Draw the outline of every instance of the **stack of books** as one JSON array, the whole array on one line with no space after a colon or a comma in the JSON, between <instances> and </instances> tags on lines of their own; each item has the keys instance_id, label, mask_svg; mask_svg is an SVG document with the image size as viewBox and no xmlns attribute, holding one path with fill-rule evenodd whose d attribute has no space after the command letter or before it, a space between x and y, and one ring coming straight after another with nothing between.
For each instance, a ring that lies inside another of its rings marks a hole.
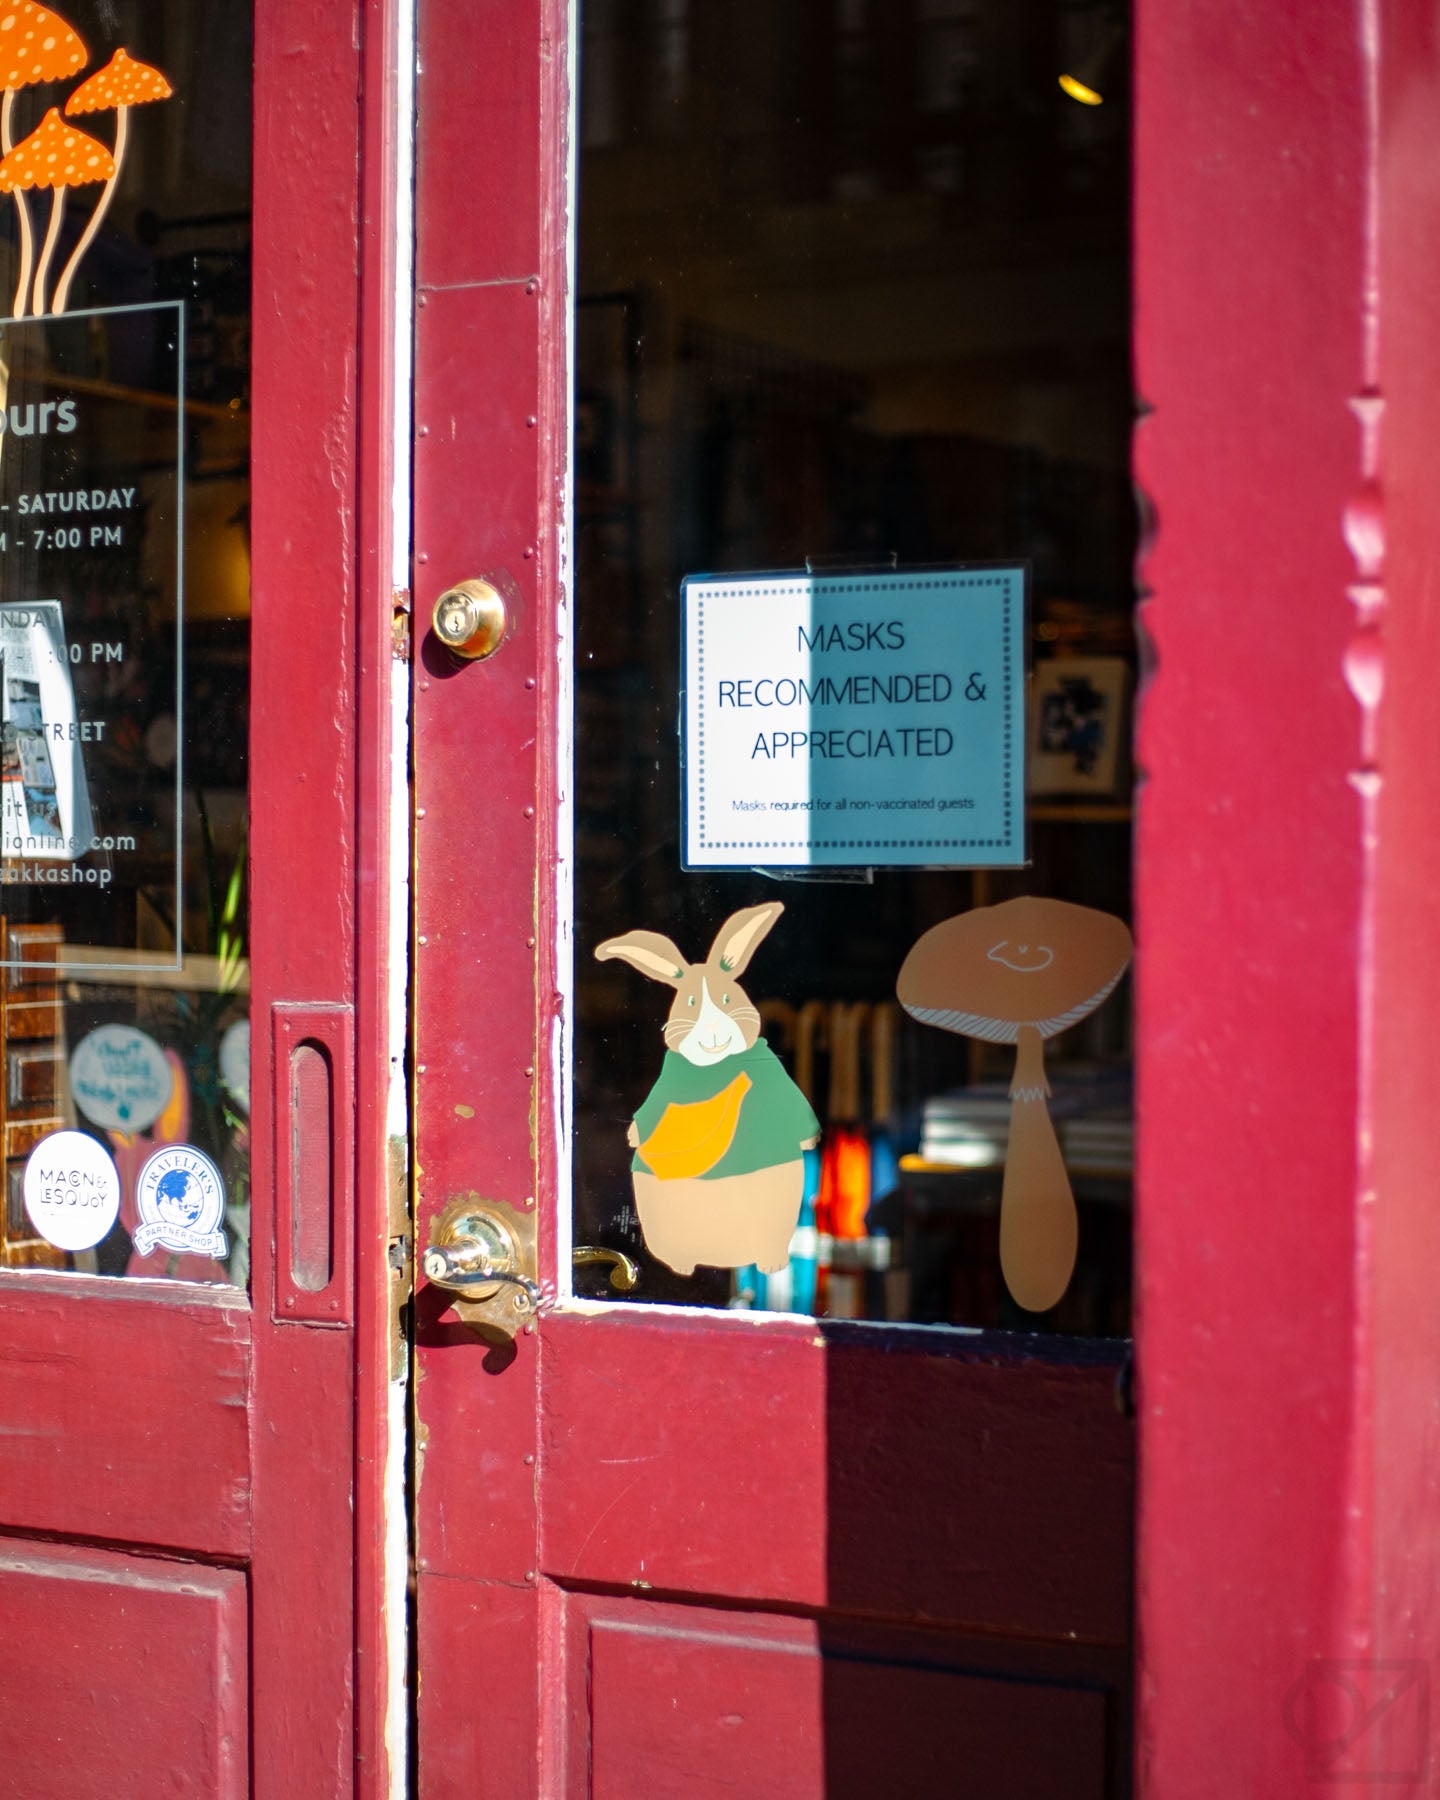
<instances>
[{"instance_id":1,"label":"stack of books","mask_svg":"<svg viewBox=\"0 0 1440 1800\"><path fill-rule=\"evenodd\" d=\"M1129 1068L1109 1069L1089 1064L1062 1064L1047 1072L1052 1091L1048 1105L1067 1164L1096 1173L1129 1174L1133 1165L1133 1111ZM1008 1082L981 1082L928 1100L924 1106L919 1154L924 1161L964 1168L984 1168L1004 1163L1012 1110Z\"/></svg>"},{"instance_id":2,"label":"stack of books","mask_svg":"<svg viewBox=\"0 0 1440 1800\"><path fill-rule=\"evenodd\" d=\"M1066 1164L1074 1171L1083 1171L1096 1174L1129 1175L1133 1173L1133 1153L1134 1135L1133 1114L1116 1108L1067 1120L1060 1126L1059 1137Z\"/></svg>"},{"instance_id":3,"label":"stack of books","mask_svg":"<svg viewBox=\"0 0 1440 1800\"><path fill-rule=\"evenodd\" d=\"M926 1161L970 1168L994 1166L1003 1162L1009 1130L1011 1103L1004 1084L987 1082L929 1099L924 1105L920 1155Z\"/></svg>"}]
</instances>

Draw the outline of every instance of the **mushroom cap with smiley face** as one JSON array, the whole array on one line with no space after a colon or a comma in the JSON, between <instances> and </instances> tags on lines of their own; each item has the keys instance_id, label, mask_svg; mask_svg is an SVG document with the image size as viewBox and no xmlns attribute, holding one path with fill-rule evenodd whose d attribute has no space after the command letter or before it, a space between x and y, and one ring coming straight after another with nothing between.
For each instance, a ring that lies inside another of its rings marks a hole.
<instances>
[{"instance_id":1,"label":"mushroom cap with smiley face","mask_svg":"<svg viewBox=\"0 0 1440 1800\"><path fill-rule=\"evenodd\" d=\"M1044 1039L1055 1035L1093 1011L1116 986L1132 958L1133 942L1127 925L1113 915L1055 899L1026 896L952 917L926 932L908 953L897 980L897 996L907 1012L923 1023L994 1043L1015 1042L1022 1027L1032 1028Z\"/></svg>"}]
</instances>

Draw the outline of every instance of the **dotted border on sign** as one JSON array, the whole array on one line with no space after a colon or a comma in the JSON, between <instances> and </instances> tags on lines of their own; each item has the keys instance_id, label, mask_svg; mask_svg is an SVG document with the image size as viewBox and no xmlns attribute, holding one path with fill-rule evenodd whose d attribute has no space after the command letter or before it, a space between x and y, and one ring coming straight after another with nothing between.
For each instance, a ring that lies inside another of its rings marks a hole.
<instances>
[{"instance_id":1,"label":"dotted border on sign","mask_svg":"<svg viewBox=\"0 0 1440 1800\"><path fill-rule=\"evenodd\" d=\"M1014 827L1003 837L919 839L820 839L710 840L706 838L704 754L704 611L706 602L737 597L791 597L797 588L795 579L781 585L757 588L753 583L741 583L698 593L696 608L696 751L700 850L740 850L1013 849ZM867 581L808 578L812 589L840 589L847 593L860 593L971 586L1007 588L1016 574L960 571L950 575ZM1013 688L1011 654L1013 607L1002 607L1003 731L1003 812L1012 819Z\"/></svg>"}]
</instances>

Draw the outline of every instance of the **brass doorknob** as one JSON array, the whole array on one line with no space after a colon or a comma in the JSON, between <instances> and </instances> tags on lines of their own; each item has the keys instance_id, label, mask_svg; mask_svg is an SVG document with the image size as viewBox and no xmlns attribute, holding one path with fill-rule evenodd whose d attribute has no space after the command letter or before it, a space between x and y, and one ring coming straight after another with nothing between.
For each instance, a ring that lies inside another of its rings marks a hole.
<instances>
[{"instance_id":1,"label":"brass doorknob","mask_svg":"<svg viewBox=\"0 0 1440 1800\"><path fill-rule=\"evenodd\" d=\"M490 656L498 649L505 636L508 622L504 596L489 581L468 578L443 592L435 603L432 620L435 635L454 656L463 660L479 660Z\"/></svg>"}]
</instances>

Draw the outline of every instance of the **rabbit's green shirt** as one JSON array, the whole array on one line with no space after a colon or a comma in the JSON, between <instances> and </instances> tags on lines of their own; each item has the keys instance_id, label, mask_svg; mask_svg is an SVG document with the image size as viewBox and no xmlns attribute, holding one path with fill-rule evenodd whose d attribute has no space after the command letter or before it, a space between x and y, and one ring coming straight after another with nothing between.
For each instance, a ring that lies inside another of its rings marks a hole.
<instances>
[{"instance_id":1,"label":"rabbit's green shirt","mask_svg":"<svg viewBox=\"0 0 1440 1800\"><path fill-rule=\"evenodd\" d=\"M740 1175L799 1159L803 1143L819 1134L820 1124L807 1100L761 1036L749 1050L726 1057L708 1068L697 1067L675 1051L666 1051L660 1077L635 1116L636 1131L642 1143L651 1136L669 1105L687 1105L712 1099L744 1073L752 1084L742 1101L734 1136L727 1151L700 1179ZM632 1160L632 1170L653 1173L638 1151Z\"/></svg>"}]
</instances>

